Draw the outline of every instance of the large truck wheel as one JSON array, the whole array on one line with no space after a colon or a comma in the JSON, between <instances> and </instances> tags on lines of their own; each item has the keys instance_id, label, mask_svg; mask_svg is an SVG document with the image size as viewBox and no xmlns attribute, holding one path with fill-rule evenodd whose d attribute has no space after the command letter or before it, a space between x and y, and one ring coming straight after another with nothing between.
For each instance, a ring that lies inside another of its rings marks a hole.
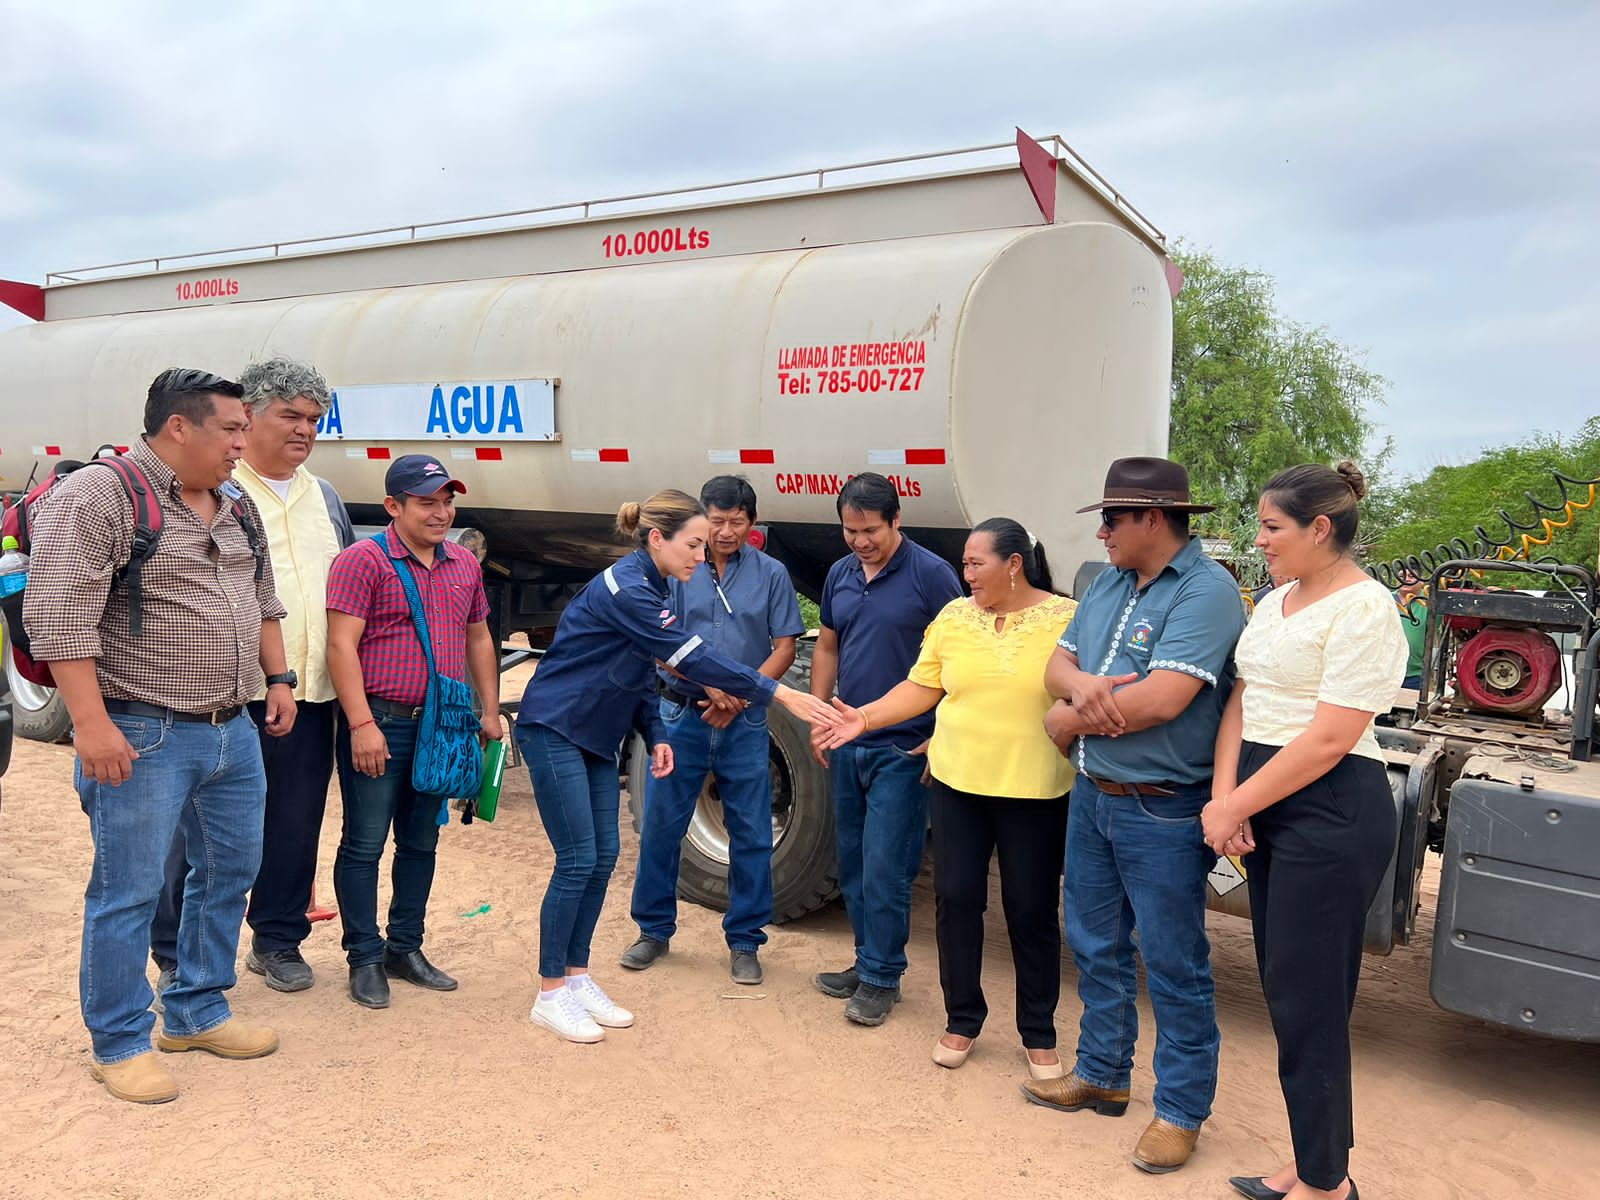
<instances>
[{"instance_id":1,"label":"large truck wheel","mask_svg":"<svg viewBox=\"0 0 1600 1200\"><path fill-rule=\"evenodd\" d=\"M769 714L769 767L772 783L774 921L780 923L807 915L838 896L833 807L827 773L811 756L808 727L775 706ZM682 898L717 911L726 911L729 901L729 863L728 836L715 783L708 776L681 848L678 894ZM635 831L641 829L646 782L649 778L648 748L635 737L628 765L629 805Z\"/></svg>"},{"instance_id":2,"label":"large truck wheel","mask_svg":"<svg viewBox=\"0 0 1600 1200\"><path fill-rule=\"evenodd\" d=\"M66 739L71 733L71 718L64 701L56 690L36 684L22 677L15 667L9 636L5 636L3 664L12 698L14 727L17 734L35 741L58 742ZM3 619L0 619L0 636L5 634Z\"/></svg>"}]
</instances>

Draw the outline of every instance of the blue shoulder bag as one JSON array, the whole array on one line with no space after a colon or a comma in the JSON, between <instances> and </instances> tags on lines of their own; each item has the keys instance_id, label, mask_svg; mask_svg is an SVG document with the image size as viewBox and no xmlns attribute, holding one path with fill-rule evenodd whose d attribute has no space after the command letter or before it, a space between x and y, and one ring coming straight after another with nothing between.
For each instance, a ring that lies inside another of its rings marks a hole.
<instances>
[{"instance_id":1,"label":"blue shoulder bag","mask_svg":"<svg viewBox=\"0 0 1600 1200\"><path fill-rule=\"evenodd\" d=\"M410 563L396 563L389 554L382 534L373 537L383 551L383 558L395 570L408 600L414 625L429 665L429 682L418 730L412 769L412 785L419 794L441 796L446 802L453 797L475 797L481 788L483 752L478 739L481 723L473 705L474 693L466 683L440 673L435 664L426 616ZM441 825L448 820L448 808L441 804Z\"/></svg>"}]
</instances>

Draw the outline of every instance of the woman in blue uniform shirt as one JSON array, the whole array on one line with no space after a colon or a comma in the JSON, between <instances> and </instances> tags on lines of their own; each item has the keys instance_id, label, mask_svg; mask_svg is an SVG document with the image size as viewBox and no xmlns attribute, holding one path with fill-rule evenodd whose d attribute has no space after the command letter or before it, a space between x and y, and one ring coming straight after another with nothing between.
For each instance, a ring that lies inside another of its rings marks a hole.
<instances>
[{"instance_id":1,"label":"woman in blue uniform shirt","mask_svg":"<svg viewBox=\"0 0 1600 1200\"><path fill-rule=\"evenodd\" d=\"M619 848L618 749L629 728L637 728L652 744L651 771L657 779L672 772L672 752L655 714L655 662L689 679L762 706L775 702L809 723L832 726L838 718L826 704L718 654L682 627L670 604L667 578L687 581L703 558L710 525L699 502L681 491L666 490L644 502L624 504L616 517L619 534L637 541L638 548L593 579L563 613L554 638L523 695L515 734L530 771L540 814L557 858L541 909L539 959L541 990L530 1019L572 1042L601 1041L604 1029L631 1026L634 1016L614 1003L588 973L590 944Z\"/></svg>"}]
</instances>

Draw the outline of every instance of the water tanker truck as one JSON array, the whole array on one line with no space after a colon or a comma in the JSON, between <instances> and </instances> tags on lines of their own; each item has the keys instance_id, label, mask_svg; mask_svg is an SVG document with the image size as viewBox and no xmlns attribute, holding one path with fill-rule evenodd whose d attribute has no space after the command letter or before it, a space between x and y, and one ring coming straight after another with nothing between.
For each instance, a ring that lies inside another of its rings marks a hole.
<instances>
[{"instance_id":1,"label":"water tanker truck","mask_svg":"<svg viewBox=\"0 0 1600 1200\"><path fill-rule=\"evenodd\" d=\"M41 286L0 281L0 298L37 322L0 335L0 489L19 491L63 458L81 458L136 437L144 389L160 369L181 364L233 375L249 360L280 352L318 365L336 392L309 467L338 487L358 523L379 524L386 464L408 452L435 453L468 485L456 518L463 540L482 554L497 634L543 644L568 597L622 550L611 533L617 506L669 485L694 492L710 474L743 473L760 495L760 532L802 592L816 595L829 564L844 552L833 501L844 479L874 469L895 481L908 534L954 561L972 523L993 515L1015 516L1041 538L1061 578L1101 562L1092 519L1073 514L1096 490L1112 457L1166 452L1173 296L1182 282L1159 231L1061 141L1019 134L1015 143L667 193L52 273ZM774 787L774 885L778 919L800 917L834 896L833 819L825 776L810 759L805 729L775 713L770 756ZM1403 826L1391 880L1369 920L1368 949L1383 954L1412 935L1427 825L1449 811L1448 736L1417 725L1394 733L1390 769ZM1574 961L1565 942L1548 950L1509 1002L1493 977L1451 993L1448 1007L1557 1036L1600 1038L1599 951L1580 961L1590 1000L1544 1003L1545 991ZM714 907L726 902L726 834L709 784L683 846L683 895ZM69 731L60 700L9 671L19 733L49 740ZM1215 907L1247 912L1239 865L1225 860L1212 878ZM810 661L805 643L791 681L803 686ZM1591 888L1588 930L1600 929Z\"/></svg>"}]
</instances>

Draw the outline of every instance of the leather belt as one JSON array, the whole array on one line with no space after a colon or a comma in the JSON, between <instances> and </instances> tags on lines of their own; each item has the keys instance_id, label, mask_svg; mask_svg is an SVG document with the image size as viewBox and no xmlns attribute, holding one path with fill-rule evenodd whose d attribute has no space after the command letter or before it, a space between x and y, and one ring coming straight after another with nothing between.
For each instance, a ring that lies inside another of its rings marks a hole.
<instances>
[{"instance_id":1,"label":"leather belt","mask_svg":"<svg viewBox=\"0 0 1600 1200\"><path fill-rule=\"evenodd\" d=\"M665 685L658 685L658 694L671 703L686 707L697 703L696 698L687 695Z\"/></svg>"},{"instance_id":2,"label":"leather belt","mask_svg":"<svg viewBox=\"0 0 1600 1200\"><path fill-rule=\"evenodd\" d=\"M1150 783L1125 783L1103 779L1089 774L1087 778L1102 792L1108 795L1123 797L1135 797L1143 795L1166 797L1176 795L1178 785Z\"/></svg>"},{"instance_id":3,"label":"leather belt","mask_svg":"<svg viewBox=\"0 0 1600 1200\"><path fill-rule=\"evenodd\" d=\"M131 716L178 722L203 723L214 725L223 725L237 718L244 710L245 705L233 705L207 713L195 713L179 711L171 708L142 702L107 698L104 702L107 712Z\"/></svg>"},{"instance_id":4,"label":"leather belt","mask_svg":"<svg viewBox=\"0 0 1600 1200\"><path fill-rule=\"evenodd\" d=\"M419 719L423 712L423 706L414 706L376 697L366 696L369 706L372 713L380 713L405 719Z\"/></svg>"}]
</instances>

